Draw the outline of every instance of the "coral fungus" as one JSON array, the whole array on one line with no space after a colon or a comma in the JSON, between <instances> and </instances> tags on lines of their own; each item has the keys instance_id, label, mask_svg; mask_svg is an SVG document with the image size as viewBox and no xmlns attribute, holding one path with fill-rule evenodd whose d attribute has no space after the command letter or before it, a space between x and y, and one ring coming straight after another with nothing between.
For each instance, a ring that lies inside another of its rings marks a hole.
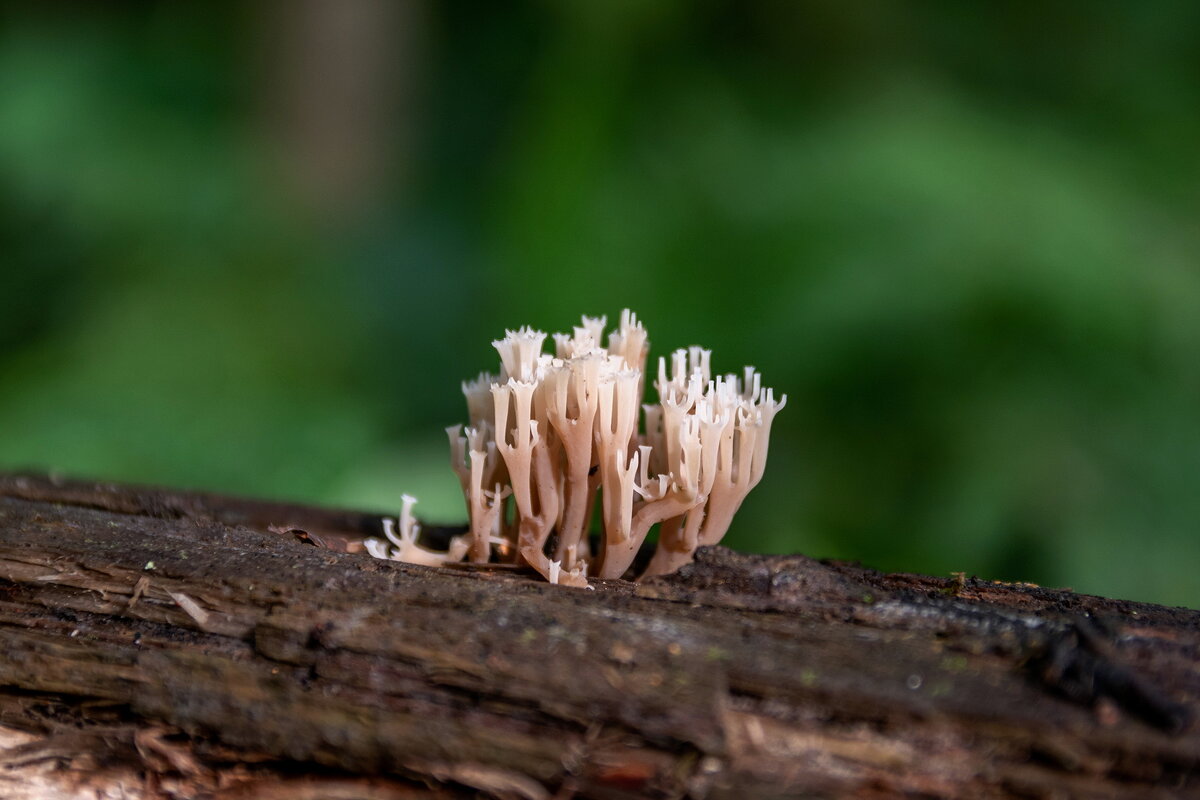
<instances>
[{"instance_id":1,"label":"coral fungus","mask_svg":"<svg viewBox=\"0 0 1200 800\"><path fill-rule=\"evenodd\" d=\"M524 327L493 343L501 359L499 375L483 374L463 384L470 424L448 428L452 462L469 510L470 532L443 555L418 546L408 497L398 536L388 530L391 547L376 539L368 546L374 556L428 564L469 558L472 562L503 561L527 563L552 583L586 587L588 573L603 578L623 577L654 524L660 524L659 544L642 577L673 572L691 560L696 547L719 542L749 491L760 481L766 464L771 421L787 400L761 385L760 374L748 366L742 376L710 374L711 351L694 346L659 359L656 382L658 403L641 405L649 344L644 327L627 309L605 347L600 344L606 318L584 318L571 334L554 334L554 356L542 352L547 334ZM602 525L595 551L588 535L597 507Z\"/></svg>"}]
</instances>

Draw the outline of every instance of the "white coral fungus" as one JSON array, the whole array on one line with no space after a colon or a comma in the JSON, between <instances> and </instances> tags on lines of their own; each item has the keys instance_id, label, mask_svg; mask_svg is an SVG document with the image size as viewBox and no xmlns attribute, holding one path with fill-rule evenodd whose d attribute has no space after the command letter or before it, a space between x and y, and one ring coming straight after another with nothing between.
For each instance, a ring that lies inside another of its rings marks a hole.
<instances>
[{"instance_id":1,"label":"white coral fungus","mask_svg":"<svg viewBox=\"0 0 1200 800\"><path fill-rule=\"evenodd\" d=\"M499 560L527 563L552 583L585 588L588 573L610 579L624 576L653 525L660 524L659 544L642 577L669 573L690 562L697 547L719 542L749 491L760 481L765 467L772 419L787 401L761 385L761 376L750 366L738 375L711 376L710 351L697 347L679 350L657 364L657 403L641 405L649 343L643 325L626 309L604 348L600 343L607 318L584 318L571 334L554 334L554 356L542 352L547 334L524 327L493 343L501 358L499 375L483 374L462 386L468 405L469 425L448 427L452 463L469 509L470 533L443 555L416 545L416 524L411 518L412 499L406 496L399 537L387 529L392 548L375 539L367 545L373 556L430 564L459 560L465 554L476 563ZM587 534L598 506L602 531L595 554Z\"/></svg>"},{"instance_id":2,"label":"white coral fungus","mask_svg":"<svg viewBox=\"0 0 1200 800\"><path fill-rule=\"evenodd\" d=\"M467 553L469 543L466 537L454 537L451 541L447 552L440 552L423 547L417 543L420 527L412 513L412 507L418 501L406 493L402 498L402 509L399 521L399 532L397 533L395 521L387 518L382 521L387 542L374 538L365 540L364 545L369 554L376 558L387 559L433 566L461 560Z\"/></svg>"}]
</instances>

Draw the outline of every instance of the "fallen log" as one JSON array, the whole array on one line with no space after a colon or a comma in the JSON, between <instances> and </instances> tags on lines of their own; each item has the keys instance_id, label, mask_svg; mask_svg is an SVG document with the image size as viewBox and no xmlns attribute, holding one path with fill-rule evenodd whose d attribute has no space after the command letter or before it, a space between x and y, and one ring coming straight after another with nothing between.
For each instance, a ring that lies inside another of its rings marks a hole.
<instances>
[{"instance_id":1,"label":"fallen log","mask_svg":"<svg viewBox=\"0 0 1200 800\"><path fill-rule=\"evenodd\" d=\"M146 797L523 797L638 797L915 796L946 797L1179 796L1200 791L1200 612L972 578L885 574L854 564L708 548L678 574L645 582L593 581L595 592L555 587L512 569L430 568L380 561L354 551L363 536L380 532L378 515L125 486L0 474L0 721L20 743L4 755L9 797L34 780L70 776L74 787L116 781Z\"/></svg>"}]
</instances>

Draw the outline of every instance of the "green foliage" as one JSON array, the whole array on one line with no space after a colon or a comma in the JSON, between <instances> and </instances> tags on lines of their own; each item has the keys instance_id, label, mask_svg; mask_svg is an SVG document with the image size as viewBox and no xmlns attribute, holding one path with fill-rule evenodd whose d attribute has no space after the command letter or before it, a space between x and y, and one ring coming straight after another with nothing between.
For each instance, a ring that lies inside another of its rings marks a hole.
<instances>
[{"instance_id":1,"label":"green foliage","mask_svg":"<svg viewBox=\"0 0 1200 800\"><path fill-rule=\"evenodd\" d=\"M1037 7L998 20L974 5L879 7L869 14L856 4L625 4L435 8L428 29L417 135L395 157L411 164L409 179L342 226L313 225L269 170L279 153L258 124L253 56L265 22L175 8L6 13L0 43L0 327L0 464L392 509L407 490L433 518L463 517L440 430L465 416L457 382L494 362L489 340L522 322L561 331L579 316L633 307L648 325L654 356L693 342L713 347L717 370L753 363L791 402L775 423L770 470L739 516L728 541L741 548L854 558L879 567L1065 585L1084 591L1200 606L1194 569L1200 561L1200 314L1194 179L1200 151L1200 78L1190 66L1200 11L1099 3L1083 19Z\"/></svg>"}]
</instances>

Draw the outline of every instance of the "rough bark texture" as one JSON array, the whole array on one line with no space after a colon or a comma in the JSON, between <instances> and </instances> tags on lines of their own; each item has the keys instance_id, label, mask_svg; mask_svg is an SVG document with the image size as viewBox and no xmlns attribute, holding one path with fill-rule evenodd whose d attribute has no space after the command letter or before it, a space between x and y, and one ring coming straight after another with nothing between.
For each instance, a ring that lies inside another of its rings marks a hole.
<instances>
[{"instance_id":1,"label":"rough bark texture","mask_svg":"<svg viewBox=\"0 0 1200 800\"><path fill-rule=\"evenodd\" d=\"M552 587L517 570L408 567L349 551L362 536L380 531L378 516L185 493L0 474L0 724L37 736L6 754L9 796L18 796L32 764L94 787L120 779L135 796L304 797L569 797L931 796L944 797L1180 796L1200 793L1200 613L976 579L884 574L852 564L706 550L682 573L648 582L594 581L595 592Z\"/></svg>"}]
</instances>

